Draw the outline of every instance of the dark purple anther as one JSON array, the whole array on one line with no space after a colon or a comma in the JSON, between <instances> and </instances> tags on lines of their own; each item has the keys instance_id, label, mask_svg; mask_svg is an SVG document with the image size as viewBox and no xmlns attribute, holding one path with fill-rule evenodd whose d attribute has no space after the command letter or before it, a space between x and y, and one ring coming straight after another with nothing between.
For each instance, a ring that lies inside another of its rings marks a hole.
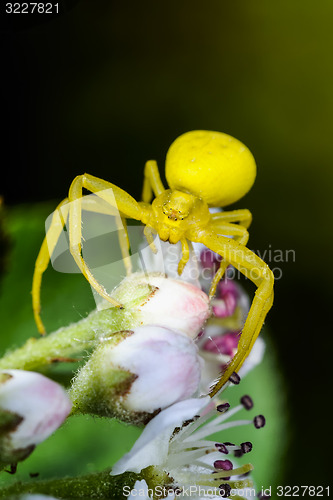
<instances>
[{"instance_id":1,"label":"dark purple anther","mask_svg":"<svg viewBox=\"0 0 333 500\"><path fill-rule=\"evenodd\" d=\"M228 484L222 484L219 486L220 492L220 496L226 498L230 496L231 490L231 486Z\"/></svg>"},{"instance_id":2,"label":"dark purple anther","mask_svg":"<svg viewBox=\"0 0 333 500\"><path fill-rule=\"evenodd\" d=\"M254 405L251 397L247 395L244 395L241 399L240 401L243 406L246 410L248 410L252 409Z\"/></svg>"},{"instance_id":3,"label":"dark purple anther","mask_svg":"<svg viewBox=\"0 0 333 500\"><path fill-rule=\"evenodd\" d=\"M266 422L265 417L262 415L257 415L254 419L254 424L257 429L264 427Z\"/></svg>"},{"instance_id":4,"label":"dark purple anther","mask_svg":"<svg viewBox=\"0 0 333 500\"><path fill-rule=\"evenodd\" d=\"M245 453L249 453L252 449L253 446L251 442L244 442L240 444L242 452L245 454Z\"/></svg>"},{"instance_id":5,"label":"dark purple anther","mask_svg":"<svg viewBox=\"0 0 333 500\"><path fill-rule=\"evenodd\" d=\"M221 470L228 471L233 469L233 465L231 461L229 460L216 460L214 463L214 467L219 470ZM226 480L230 480L230 476L227 476L223 478Z\"/></svg>"},{"instance_id":6,"label":"dark purple anther","mask_svg":"<svg viewBox=\"0 0 333 500\"><path fill-rule=\"evenodd\" d=\"M215 443L215 447L216 447L218 451L224 454L228 454L229 452L226 446L224 445L226 444L220 443Z\"/></svg>"},{"instance_id":7,"label":"dark purple anther","mask_svg":"<svg viewBox=\"0 0 333 500\"><path fill-rule=\"evenodd\" d=\"M229 381L234 384L237 385L240 383L240 379L241 380L239 375L235 372L233 372L229 378Z\"/></svg>"},{"instance_id":8,"label":"dark purple anther","mask_svg":"<svg viewBox=\"0 0 333 500\"><path fill-rule=\"evenodd\" d=\"M214 467L217 469L228 471L233 469L233 465L231 461L229 460L216 460L214 463Z\"/></svg>"},{"instance_id":9,"label":"dark purple anther","mask_svg":"<svg viewBox=\"0 0 333 500\"><path fill-rule=\"evenodd\" d=\"M230 404L227 402L225 403L219 404L216 408L218 412L223 413L224 413L230 408Z\"/></svg>"}]
</instances>

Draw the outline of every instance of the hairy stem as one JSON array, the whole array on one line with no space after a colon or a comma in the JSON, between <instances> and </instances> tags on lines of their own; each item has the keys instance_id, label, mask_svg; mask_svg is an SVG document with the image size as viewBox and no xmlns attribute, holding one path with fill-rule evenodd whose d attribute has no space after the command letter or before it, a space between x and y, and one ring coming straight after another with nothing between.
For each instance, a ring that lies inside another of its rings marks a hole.
<instances>
[{"instance_id":1,"label":"hairy stem","mask_svg":"<svg viewBox=\"0 0 333 500\"><path fill-rule=\"evenodd\" d=\"M104 310L91 312L88 317L78 322L62 328L44 337L36 338L31 338L21 347L4 355L0 362L0 369L7 369L38 370L50 364L57 362L65 361L69 358L92 348L95 341L97 342L102 338L114 332L131 328L138 323L137 315L128 310L121 310L114 308Z\"/></svg>"},{"instance_id":2,"label":"hairy stem","mask_svg":"<svg viewBox=\"0 0 333 500\"><path fill-rule=\"evenodd\" d=\"M71 499L75 498L96 499L110 499L115 498L119 499L123 498L124 491L129 490L134 486L136 480L142 478L140 474L127 473L117 476L111 476L109 470L101 472L87 475L75 478L68 478L54 479L25 483L18 482L10 486L0 490L0 499L6 499L19 494L30 493L46 494L54 497L58 499Z\"/></svg>"},{"instance_id":3,"label":"hairy stem","mask_svg":"<svg viewBox=\"0 0 333 500\"><path fill-rule=\"evenodd\" d=\"M18 482L13 485L0 490L0 499L15 499L17 495L28 493L32 494L34 493L50 495L58 499L84 499L88 500L93 499L115 499L127 498L136 481L145 480L149 489L154 490L158 487L167 487L172 483L172 479L164 471L152 466L143 469L140 473L127 472L114 476L110 475L111 469L96 473L91 473L84 476L73 478L49 479L49 480L24 483ZM137 492L139 498L141 492Z\"/></svg>"}]
</instances>

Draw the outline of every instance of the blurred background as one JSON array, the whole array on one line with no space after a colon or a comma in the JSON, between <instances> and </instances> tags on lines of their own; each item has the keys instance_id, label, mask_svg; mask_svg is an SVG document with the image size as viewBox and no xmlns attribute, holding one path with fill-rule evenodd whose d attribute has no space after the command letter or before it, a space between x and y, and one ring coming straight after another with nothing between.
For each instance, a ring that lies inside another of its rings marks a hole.
<instances>
[{"instance_id":1,"label":"blurred background","mask_svg":"<svg viewBox=\"0 0 333 500\"><path fill-rule=\"evenodd\" d=\"M333 4L328 0L314 3L307 0L270 2L210 0L205 2L185 0L181 2L83 0L75 2L59 2L60 13L56 15L12 16L1 13L2 75L2 138L1 153L2 174L1 191L8 214L23 204L29 226L29 210L38 202L51 202L51 207L66 196L70 183L76 175L87 172L115 183L139 200L141 194L143 166L147 159L157 159L162 173L167 146L181 133L195 128L222 131L236 137L247 145L255 156L258 167L257 181L249 194L232 208L249 208L253 214L249 247L257 251L276 272L276 300L266 322L270 332L270 348L276 351L276 370L284 380L281 388L286 399L278 411L288 419L283 438L287 447L283 458L276 463L276 474L283 472L283 485L327 485L331 419L328 407L331 390L332 329L327 314L331 310L333 270L330 259L332 254L333 108L332 22ZM25 266L30 280L34 262L28 259ZM279 444L272 442L272 455ZM9 291L2 287L3 298ZM19 299L30 301L30 296Z\"/></svg>"}]
</instances>

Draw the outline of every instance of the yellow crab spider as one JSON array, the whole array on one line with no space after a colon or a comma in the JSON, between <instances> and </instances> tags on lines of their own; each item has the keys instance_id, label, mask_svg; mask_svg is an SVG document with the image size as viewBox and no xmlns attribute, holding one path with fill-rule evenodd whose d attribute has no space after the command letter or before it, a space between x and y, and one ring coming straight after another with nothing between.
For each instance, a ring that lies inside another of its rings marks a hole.
<instances>
[{"instance_id":1,"label":"yellow crab spider","mask_svg":"<svg viewBox=\"0 0 333 500\"><path fill-rule=\"evenodd\" d=\"M157 163L151 160L145 164L142 202L138 202L123 190L111 183L88 174L78 175L70 186L68 197L58 206L36 262L32 291L34 315L40 333L46 333L40 317L40 291L42 275L47 266L58 239L68 217L70 251L79 268L94 289L115 307L121 307L94 278L82 255L81 217L83 188L95 194L102 204L93 202L89 210L102 213L119 213L125 230L119 234L120 245L126 268L130 272L129 246L125 219L130 218L140 221L145 225L145 235L153 251L154 249L152 233L157 233L161 240L175 244L180 241L182 253L177 272L181 274L189 258L188 241L201 243L224 258L210 288L210 298L214 295L216 287L227 266L231 264L254 283L257 289L239 341L237 353L211 390L211 396L215 395L228 380L233 372L237 372L248 355L260 331L266 316L273 303L273 273L259 257L246 247L249 235L247 230L251 222L251 213L245 209L210 214L209 207L224 207L238 200L248 192L255 180L256 166L251 152L238 140L226 134L210 131L191 131L180 136L172 144L167 153L165 169L166 178L170 188L165 189L160 178Z\"/></svg>"}]
</instances>

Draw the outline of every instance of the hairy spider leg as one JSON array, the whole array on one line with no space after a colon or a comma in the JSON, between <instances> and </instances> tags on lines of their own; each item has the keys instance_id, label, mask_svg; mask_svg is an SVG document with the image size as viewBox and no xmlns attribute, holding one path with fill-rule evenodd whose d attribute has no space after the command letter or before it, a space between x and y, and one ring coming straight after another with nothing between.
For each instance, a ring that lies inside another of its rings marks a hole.
<instances>
[{"instance_id":1,"label":"hairy spider leg","mask_svg":"<svg viewBox=\"0 0 333 500\"><path fill-rule=\"evenodd\" d=\"M146 162L144 170L144 178L142 194L142 201L146 203L150 203L154 194L155 197L161 194L165 189L161 180L156 160L150 160Z\"/></svg>"},{"instance_id":2,"label":"hairy spider leg","mask_svg":"<svg viewBox=\"0 0 333 500\"><path fill-rule=\"evenodd\" d=\"M266 316L273 302L273 293L274 275L265 262L264 262L255 254L246 247L235 241L226 237L214 234L214 230L213 225L209 225L206 230L198 233L196 240L223 257L256 285L257 289L240 338L237 352L220 378L212 388L210 394L213 398L228 380L233 372L237 372L250 352L255 341L259 334Z\"/></svg>"},{"instance_id":3,"label":"hairy spider leg","mask_svg":"<svg viewBox=\"0 0 333 500\"><path fill-rule=\"evenodd\" d=\"M47 268L51 257L68 218L69 208L69 202L67 197L58 205L53 214L50 226L44 239L35 264L32 286L32 302L35 321L39 332L43 335L46 333L45 328L40 316L41 308L40 292L42 279L43 274ZM124 240L127 236L126 227L126 222L123 217L120 219L119 211L100 198L89 196L83 197L84 206L84 210L91 212L102 214L115 216L118 229L117 233L121 250L124 259L124 263L126 267L125 259L130 258ZM121 225L122 220L123 226Z\"/></svg>"},{"instance_id":4,"label":"hairy spider leg","mask_svg":"<svg viewBox=\"0 0 333 500\"><path fill-rule=\"evenodd\" d=\"M117 208L112 206L101 198L94 195L90 195L82 197L83 209L90 212L107 215L111 215L115 217L115 222L118 230L117 232L119 244L127 276L132 273L132 264L129 251L130 245L127 228L126 218L121 215Z\"/></svg>"},{"instance_id":5,"label":"hairy spider leg","mask_svg":"<svg viewBox=\"0 0 333 500\"><path fill-rule=\"evenodd\" d=\"M212 214L212 222L217 224L216 229L219 223L233 223L237 222L241 223L236 227L242 227L246 229L249 227L252 221L252 216L251 212L247 209L239 209L237 210L221 212ZM216 289L218 283L222 278L229 264L231 264L224 260L220 264L219 268L216 273L212 282L209 293L209 297L211 298L215 295ZM246 245L248 240L249 236L247 232L242 233L238 232L238 236L234 233L223 233L223 234L236 236L235 239L239 241L241 244Z\"/></svg>"},{"instance_id":6,"label":"hairy spider leg","mask_svg":"<svg viewBox=\"0 0 333 500\"><path fill-rule=\"evenodd\" d=\"M182 255L181 259L178 264L178 274L181 275L189 259L190 254L188 242L186 238L182 238L180 241L181 243Z\"/></svg>"},{"instance_id":7,"label":"hairy spider leg","mask_svg":"<svg viewBox=\"0 0 333 500\"><path fill-rule=\"evenodd\" d=\"M246 228L242 226L231 223L226 223L220 222L216 218L212 224L215 232L221 235L229 236L233 236L235 241L236 241L242 245L246 246L249 238L249 234ZM209 294L210 300L215 294L218 282L222 279L226 270L230 263L224 259L220 263L219 267L214 277L210 287Z\"/></svg>"},{"instance_id":8,"label":"hairy spider leg","mask_svg":"<svg viewBox=\"0 0 333 500\"><path fill-rule=\"evenodd\" d=\"M241 226L245 227L247 229L250 225L252 221L252 216L251 212L247 209L237 209L239 210L227 211L219 212L212 214L212 221L217 222L217 221L229 223L239 222Z\"/></svg>"},{"instance_id":9,"label":"hairy spider leg","mask_svg":"<svg viewBox=\"0 0 333 500\"><path fill-rule=\"evenodd\" d=\"M58 240L67 220L69 210L68 199L66 198L59 204L53 214L51 224L44 239L35 263L32 286L32 302L34 318L39 332L43 335L46 333L40 314L41 310L40 292L43 273L44 273L48 266L50 258L53 253Z\"/></svg>"},{"instance_id":10,"label":"hairy spider leg","mask_svg":"<svg viewBox=\"0 0 333 500\"><path fill-rule=\"evenodd\" d=\"M80 270L99 295L104 298L114 306L120 308L123 306L110 296L105 289L94 277L91 272L82 255L82 231L81 227L82 217L82 190L84 188L94 193L113 207L117 208L123 217L134 218L132 219L141 220L141 214L142 210L136 200L123 190L111 183L88 174L83 174L75 178L70 186L68 198L70 203L69 218L69 233L70 251ZM124 251L124 243L122 248Z\"/></svg>"}]
</instances>

